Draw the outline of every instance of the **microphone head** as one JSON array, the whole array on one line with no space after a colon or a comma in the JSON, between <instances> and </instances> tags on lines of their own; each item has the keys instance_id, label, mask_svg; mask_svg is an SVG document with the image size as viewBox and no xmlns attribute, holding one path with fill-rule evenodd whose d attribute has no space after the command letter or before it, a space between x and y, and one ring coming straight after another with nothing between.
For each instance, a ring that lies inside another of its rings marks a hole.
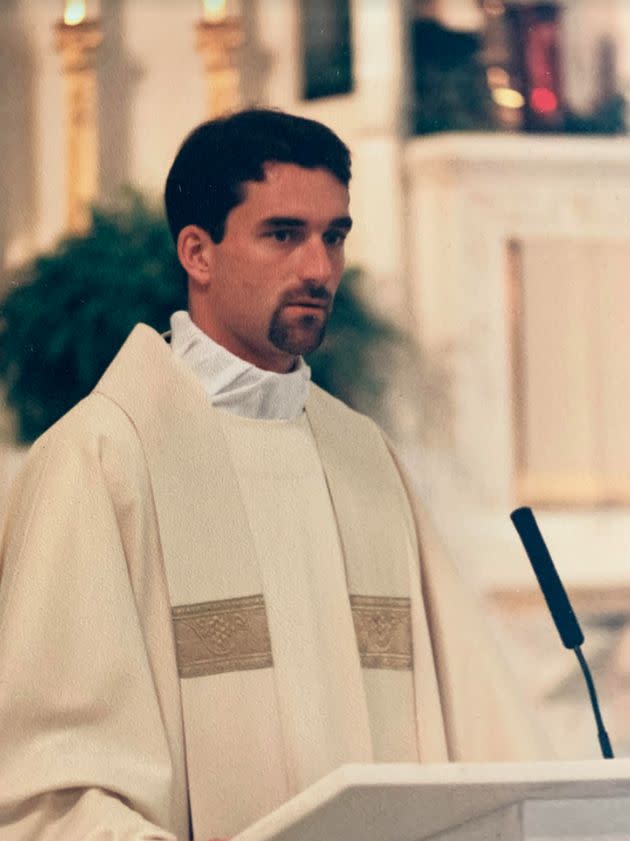
<instances>
[{"instance_id":1,"label":"microphone head","mask_svg":"<svg viewBox=\"0 0 630 841\"><path fill-rule=\"evenodd\" d=\"M576 617L537 524L532 511L529 507L522 507L513 511L510 516L526 551L555 624L565 647L572 649L580 646L584 641L584 637Z\"/></svg>"}]
</instances>

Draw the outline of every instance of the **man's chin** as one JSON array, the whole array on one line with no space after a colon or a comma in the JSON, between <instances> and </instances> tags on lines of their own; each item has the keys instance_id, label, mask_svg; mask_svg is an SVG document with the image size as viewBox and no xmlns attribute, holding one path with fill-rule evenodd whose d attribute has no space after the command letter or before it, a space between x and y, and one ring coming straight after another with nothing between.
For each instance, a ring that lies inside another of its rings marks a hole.
<instances>
[{"instance_id":1,"label":"man's chin","mask_svg":"<svg viewBox=\"0 0 630 841\"><path fill-rule=\"evenodd\" d=\"M321 344L324 338L326 330L326 322L317 321L312 317L306 316L300 324L294 325L277 324L272 326L269 333L269 340L279 350L294 356L305 356L315 351Z\"/></svg>"}]
</instances>

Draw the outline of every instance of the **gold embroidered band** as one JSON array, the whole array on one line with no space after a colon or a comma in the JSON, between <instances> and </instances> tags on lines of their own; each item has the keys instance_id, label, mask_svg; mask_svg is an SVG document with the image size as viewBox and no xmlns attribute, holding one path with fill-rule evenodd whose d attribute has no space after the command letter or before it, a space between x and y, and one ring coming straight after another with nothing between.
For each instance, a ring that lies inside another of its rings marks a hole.
<instances>
[{"instance_id":1,"label":"gold embroidered band","mask_svg":"<svg viewBox=\"0 0 630 841\"><path fill-rule=\"evenodd\" d=\"M173 607L173 619L178 666L180 677L185 678L212 675L227 672L271 667L273 663L270 640L263 595L245 597ZM410 604L409 598L349 595L361 664L363 668L406 670L412 669L412 646Z\"/></svg>"},{"instance_id":2,"label":"gold embroidered band","mask_svg":"<svg viewBox=\"0 0 630 841\"><path fill-rule=\"evenodd\" d=\"M263 595L245 597L173 607L173 617L179 676L185 678L218 674L226 672L265 668L273 665L271 646Z\"/></svg>"},{"instance_id":3,"label":"gold embroidered band","mask_svg":"<svg viewBox=\"0 0 630 841\"><path fill-rule=\"evenodd\" d=\"M370 669L409 670L413 669L410 598L350 595L350 600L362 667Z\"/></svg>"}]
</instances>

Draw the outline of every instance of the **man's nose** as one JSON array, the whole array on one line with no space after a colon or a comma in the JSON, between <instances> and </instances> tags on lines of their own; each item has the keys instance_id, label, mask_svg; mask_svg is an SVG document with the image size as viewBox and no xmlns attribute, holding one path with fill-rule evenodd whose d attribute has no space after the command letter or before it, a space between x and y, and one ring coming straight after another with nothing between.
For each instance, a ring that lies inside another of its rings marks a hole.
<instances>
[{"instance_id":1,"label":"man's nose","mask_svg":"<svg viewBox=\"0 0 630 841\"><path fill-rule=\"evenodd\" d=\"M304 245L301 268L303 278L315 281L324 284L329 282L333 276L333 267L330 253L328 248L320 237L312 237Z\"/></svg>"}]
</instances>

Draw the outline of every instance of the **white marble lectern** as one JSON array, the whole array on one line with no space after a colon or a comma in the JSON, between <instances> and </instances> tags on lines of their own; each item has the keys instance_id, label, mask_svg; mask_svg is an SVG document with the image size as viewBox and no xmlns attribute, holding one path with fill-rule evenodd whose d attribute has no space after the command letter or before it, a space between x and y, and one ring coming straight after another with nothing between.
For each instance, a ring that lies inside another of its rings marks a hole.
<instances>
[{"instance_id":1,"label":"white marble lectern","mask_svg":"<svg viewBox=\"0 0 630 841\"><path fill-rule=\"evenodd\" d=\"M416 765L412 764L349 765L338 769L238 835L233 841L400 841L588 841L630 841L630 760L594 760L580 762L509 763Z\"/></svg>"}]
</instances>

